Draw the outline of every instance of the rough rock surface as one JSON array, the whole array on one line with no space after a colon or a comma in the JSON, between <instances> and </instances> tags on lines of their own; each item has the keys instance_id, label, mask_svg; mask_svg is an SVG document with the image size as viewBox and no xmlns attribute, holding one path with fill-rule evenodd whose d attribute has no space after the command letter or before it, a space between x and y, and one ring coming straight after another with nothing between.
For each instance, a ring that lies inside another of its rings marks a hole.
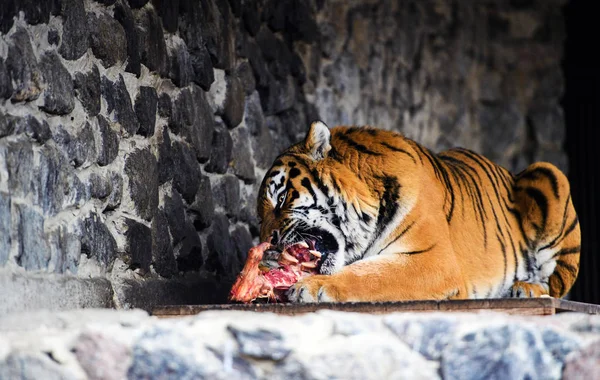
<instances>
[{"instance_id":1,"label":"rough rock surface","mask_svg":"<svg viewBox=\"0 0 600 380\"><path fill-rule=\"evenodd\" d=\"M91 309L57 313L43 312L0 316L0 342L3 354L0 364L0 377L7 378L19 374L28 380L42 374L62 379L153 378L197 378L284 379L294 378L371 379L394 378L429 379L478 379L501 378L558 379L590 378L600 371L597 349L600 339L600 317L574 313L540 317L522 317L493 313L396 313L380 315L323 311L296 316L230 311L213 311L175 319L158 320L139 310L123 311Z\"/></svg>"}]
</instances>

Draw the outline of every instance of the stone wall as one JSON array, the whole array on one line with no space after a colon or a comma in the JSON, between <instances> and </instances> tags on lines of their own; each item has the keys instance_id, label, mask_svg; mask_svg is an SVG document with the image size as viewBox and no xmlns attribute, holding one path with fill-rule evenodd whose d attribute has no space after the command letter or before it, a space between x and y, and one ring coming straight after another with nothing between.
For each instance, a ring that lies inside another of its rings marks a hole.
<instances>
[{"instance_id":1,"label":"stone wall","mask_svg":"<svg viewBox=\"0 0 600 380\"><path fill-rule=\"evenodd\" d=\"M258 232L255 204L257 186L276 153L303 137L310 121L319 117L330 125L364 123L400 131L435 150L458 144L481 152L518 171L534 159L546 159L566 168L563 113L559 103L564 87L560 67L564 34L560 0L456 1L184 0L49 0L44 2L9 0L0 5L0 289L0 312L46 307L53 309L84 306L149 308L154 304L221 302Z\"/></svg>"}]
</instances>

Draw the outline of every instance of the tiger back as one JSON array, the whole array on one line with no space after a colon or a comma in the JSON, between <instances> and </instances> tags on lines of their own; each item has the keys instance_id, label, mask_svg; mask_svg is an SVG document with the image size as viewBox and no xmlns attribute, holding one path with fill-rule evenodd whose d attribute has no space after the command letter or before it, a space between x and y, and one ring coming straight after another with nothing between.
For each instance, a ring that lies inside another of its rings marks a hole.
<instances>
[{"instance_id":1,"label":"tiger back","mask_svg":"<svg viewBox=\"0 0 600 380\"><path fill-rule=\"evenodd\" d=\"M454 149L436 154L398 133L367 127L337 127L330 129L321 122L314 122L304 140L294 145L280 155L266 174L259 190L258 213L261 220L261 240L271 239L281 247L302 240L312 239L323 254L320 274L303 279L289 290L288 299L300 302L349 301L381 301L515 297L564 296L574 283L579 269L580 229L566 176L550 163L534 163L516 176L477 153L464 149Z\"/></svg>"}]
</instances>

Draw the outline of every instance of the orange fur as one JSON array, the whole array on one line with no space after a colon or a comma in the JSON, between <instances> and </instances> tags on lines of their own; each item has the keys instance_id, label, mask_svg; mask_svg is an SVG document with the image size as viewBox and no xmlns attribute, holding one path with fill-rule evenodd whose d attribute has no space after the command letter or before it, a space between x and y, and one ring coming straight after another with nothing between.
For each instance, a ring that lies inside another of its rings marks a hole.
<instances>
[{"instance_id":1,"label":"orange fur","mask_svg":"<svg viewBox=\"0 0 600 380\"><path fill-rule=\"evenodd\" d=\"M550 163L535 163L516 176L480 155L464 149L454 149L436 154L397 133L369 128L336 127L330 130L331 136L320 126L313 124L306 140L291 147L279 156L263 181L259 194L258 211L261 221L261 240L265 241L276 229L286 237L295 235L292 226L324 224L332 230L337 215L339 227L338 242L346 242L345 262L333 261L326 274L305 278L290 290L290 300L306 302L331 301L388 301L422 299L455 299L501 297L564 296L575 281L579 266L580 232L566 176ZM319 206L324 215L315 214ZM303 221L300 210L308 216Z\"/></svg>"}]
</instances>

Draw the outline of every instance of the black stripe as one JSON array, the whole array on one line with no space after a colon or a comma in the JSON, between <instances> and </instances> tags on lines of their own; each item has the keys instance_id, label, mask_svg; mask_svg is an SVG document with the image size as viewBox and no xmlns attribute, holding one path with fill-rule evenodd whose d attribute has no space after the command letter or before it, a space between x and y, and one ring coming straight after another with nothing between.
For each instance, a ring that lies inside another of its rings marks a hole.
<instances>
[{"instance_id":1,"label":"black stripe","mask_svg":"<svg viewBox=\"0 0 600 380\"><path fill-rule=\"evenodd\" d=\"M290 203L291 203L297 199L299 198L299 192L297 190L293 189L293 190L290 197L289 202Z\"/></svg>"},{"instance_id":2,"label":"black stripe","mask_svg":"<svg viewBox=\"0 0 600 380\"><path fill-rule=\"evenodd\" d=\"M346 135L342 134L338 134L337 137L341 140L343 141L351 147L361 153L362 153L375 156L380 156L383 154L376 152L375 152L369 149L365 146L356 142L350 138Z\"/></svg>"},{"instance_id":3,"label":"black stripe","mask_svg":"<svg viewBox=\"0 0 600 380\"><path fill-rule=\"evenodd\" d=\"M453 157L446 156L443 158L453 163L458 167L462 169L463 174L469 178L471 183L466 183L469 195L471 198L474 210L477 210L483 228L484 248L487 248L487 222L486 224L487 214L484 206L483 197L478 185L481 184L481 178L475 168L460 160ZM474 189L475 193L472 193Z\"/></svg>"},{"instance_id":4,"label":"black stripe","mask_svg":"<svg viewBox=\"0 0 600 380\"><path fill-rule=\"evenodd\" d=\"M380 144L391 150L395 152L397 152L405 154L409 156L414 163L416 163L416 161L413 155L407 151L401 148L396 147L386 142L383 142Z\"/></svg>"},{"instance_id":5,"label":"black stripe","mask_svg":"<svg viewBox=\"0 0 600 380\"><path fill-rule=\"evenodd\" d=\"M579 269L575 267L559 259L559 260L556 261L557 266L559 266L563 268L569 272L573 277L577 276L578 270ZM555 273L557 272L555 268Z\"/></svg>"},{"instance_id":6,"label":"black stripe","mask_svg":"<svg viewBox=\"0 0 600 380\"><path fill-rule=\"evenodd\" d=\"M579 246L567 248L564 248L558 251L554 254L552 258L556 258L564 255L577 254L579 254L581 249L581 248L580 244Z\"/></svg>"},{"instance_id":7,"label":"black stripe","mask_svg":"<svg viewBox=\"0 0 600 380\"><path fill-rule=\"evenodd\" d=\"M547 168L543 167L538 167L534 169L526 169L518 175L518 179L530 179L534 180L534 179L538 178L538 175L543 175L547 177L550 181L554 196L558 199L559 197L558 184L558 180L553 171Z\"/></svg>"},{"instance_id":8,"label":"black stripe","mask_svg":"<svg viewBox=\"0 0 600 380\"><path fill-rule=\"evenodd\" d=\"M525 191L528 196L535 201L539 208L542 215L542 226L538 226L538 234L537 238L539 238L541 231L545 229L547 223L548 209L548 201L544 193L540 190L536 188L530 187L526 187Z\"/></svg>"},{"instance_id":9,"label":"black stripe","mask_svg":"<svg viewBox=\"0 0 600 380\"><path fill-rule=\"evenodd\" d=\"M289 178L295 178L301 174L301 171L297 168L293 167L295 168L290 169L289 174Z\"/></svg>"},{"instance_id":10,"label":"black stripe","mask_svg":"<svg viewBox=\"0 0 600 380\"><path fill-rule=\"evenodd\" d=\"M562 295L564 293L565 287L564 281L560 272L555 271L551 276L551 277L554 276L559 282L560 287L560 291L557 293Z\"/></svg>"},{"instance_id":11,"label":"black stripe","mask_svg":"<svg viewBox=\"0 0 600 380\"><path fill-rule=\"evenodd\" d=\"M378 238L383 230L391 221L397 212L399 195L401 186L397 181L396 177L378 177L382 182L384 190L380 198L377 221L376 224L376 230L371 240L363 252L367 253Z\"/></svg>"},{"instance_id":12,"label":"black stripe","mask_svg":"<svg viewBox=\"0 0 600 380\"><path fill-rule=\"evenodd\" d=\"M318 203L316 194L313 189L312 187L312 183L309 178L306 177L301 180L301 185L307 189L313 199L313 201L315 205Z\"/></svg>"},{"instance_id":13,"label":"black stripe","mask_svg":"<svg viewBox=\"0 0 600 380\"><path fill-rule=\"evenodd\" d=\"M501 237L497 234L496 237L501 246L501 250L503 257L504 272L503 277L502 284L505 284L507 275L507 258L506 247Z\"/></svg>"},{"instance_id":14,"label":"black stripe","mask_svg":"<svg viewBox=\"0 0 600 380\"><path fill-rule=\"evenodd\" d=\"M529 238L524 230L524 229L522 221L522 217L519 211L515 208L508 208L508 211L517 219L517 223L523 239L526 243L528 248L531 250L533 249L533 242L530 241Z\"/></svg>"},{"instance_id":15,"label":"black stripe","mask_svg":"<svg viewBox=\"0 0 600 380\"><path fill-rule=\"evenodd\" d=\"M563 214L563 219L559 234L551 241L547 244L540 248L539 249L540 251L545 249L552 248L562 241L567 236L574 230L578 223L578 219L576 215L575 218L566 230L564 230L565 225L567 216L567 208L570 202L567 200Z\"/></svg>"},{"instance_id":16,"label":"black stripe","mask_svg":"<svg viewBox=\"0 0 600 380\"><path fill-rule=\"evenodd\" d=\"M434 163L432 158L422 146L418 144L414 144L421 153L421 156L425 156L429 162L435 173L437 179L441 180L440 174L437 169L437 167Z\"/></svg>"},{"instance_id":17,"label":"black stripe","mask_svg":"<svg viewBox=\"0 0 600 380\"><path fill-rule=\"evenodd\" d=\"M448 176L448 173L442 162L432 153L427 149L419 146L419 148L422 153L428 160L432 166L436 176L440 181L442 181L446 189L444 197L444 203L446 203L447 196L450 195L450 209L446 215L446 218L449 223L452 218L455 200L454 197L454 190Z\"/></svg>"},{"instance_id":18,"label":"black stripe","mask_svg":"<svg viewBox=\"0 0 600 380\"><path fill-rule=\"evenodd\" d=\"M434 161L438 164L440 172L442 175L444 184L446 188L447 192L450 196L450 208L446 216L447 222L451 221L453 215L455 204L455 198L454 187L451 182L448 174L447 165L434 156Z\"/></svg>"},{"instance_id":19,"label":"black stripe","mask_svg":"<svg viewBox=\"0 0 600 380\"><path fill-rule=\"evenodd\" d=\"M398 208L398 202L401 186L398 182L396 177L388 176L380 178L381 179L384 190L380 200L380 203L376 228L376 232L375 236L378 236L394 217Z\"/></svg>"},{"instance_id":20,"label":"black stripe","mask_svg":"<svg viewBox=\"0 0 600 380\"><path fill-rule=\"evenodd\" d=\"M352 126L347 128L346 129L344 133L349 135L352 134L359 132L363 130L363 128L356 126Z\"/></svg>"},{"instance_id":21,"label":"black stripe","mask_svg":"<svg viewBox=\"0 0 600 380\"><path fill-rule=\"evenodd\" d=\"M532 259L529 254L529 251L520 246L521 254L521 255L525 261L526 265L526 272L529 273L533 273L534 271L534 267Z\"/></svg>"},{"instance_id":22,"label":"black stripe","mask_svg":"<svg viewBox=\"0 0 600 380\"><path fill-rule=\"evenodd\" d=\"M313 181L317 187L325 196L329 197L329 189L327 185L323 183L323 182L319 176L317 171L313 168L310 172L313 179Z\"/></svg>"},{"instance_id":23,"label":"black stripe","mask_svg":"<svg viewBox=\"0 0 600 380\"><path fill-rule=\"evenodd\" d=\"M293 154L285 154L288 156L294 158L297 163L303 167L306 171L311 173L312 179L314 183L317 187L325 196L329 197L329 189L327 185L323 183L319 176L317 171L314 169L310 169L305 157L301 155Z\"/></svg>"},{"instance_id":24,"label":"black stripe","mask_svg":"<svg viewBox=\"0 0 600 380\"><path fill-rule=\"evenodd\" d=\"M564 237L568 236L575 228L578 224L578 218L576 215L575 218L571 224L565 232L564 235Z\"/></svg>"},{"instance_id":25,"label":"black stripe","mask_svg":"<svg viewBox=\"0 0 600 380\"><path fill-rule=\"evenodd\" d=\"M339 184L338 183L336 178L332 176L331 177L331 182L335 192L338 194L341 194L341 189Z\"/></svg>"},{"instance_id":26,"label":"black stripe","mask_svg":"<svg viewBox=\"0 0 600 380\"><path fill-rule=\"evenodd\" d=\"M515 279L516 281L516 277L518 272L518 263L516 247L515 248L514 242L511 235L509 238L509 242L511 243L512 251L513 251L514 265L514 272L513 276Z\"/></svg>"},{"instance_id":27,"label":"black stripe","mask_svg":"<svg viewBox=\"0 0 600 380\"><path fill-rule=\"evenodd\" d=\"M415 221L414 221L406 227L403 231L401 231L399 235L398 235L389 243L382 249L380 250L378 254L385 250L391 245L397 241L403 236L412 228L415 223Z\"/></svg>"},{"instance_id":28,"label":"black stripe","mask_svg":"<svg viewBox=\"0 0 600 380\"><path fill-rule=\"evenodd\" d=\"M365 212L361 212L360 217L361 221L368 224L371 221L372 217L366 213Z\"/></svg>"},{"instance_id":29,"label":"black stripe","mask_svg":"<svg viewBox=\"0 0 600 380\"><path fill-rule=\"evenodd\" d=\"M478 191L478 186L474 186L475 180L471 174L467 172L467 169L474 170L471 168L466 166L465 162L450 156L442 156L441 158L445 161L452 170L450 170L454 173L455 179L460 177L460 181L455 180L459 187L459 191L461 192L461 199L464 205L462 186L464 183L466 192L472 203L473 210L477 210L481 223L486 223L483 217L481 205L476 203L476 196L472 188L476 188ZM463 215L465 208L463 205ZM480 201L481 197L479 197Z\"/></svg>"},{"instance_id":30,"label":"black stripe","mask_svg":"<svg viewBox=\"0 0 600 380\"><path fill-rule=\"evenodd\" d=\"M421 250L405 252L399 252L402 254L411 255L415 254L419 254L427 252L433 249L436 245L437 244L434 244L429 247L425 249Z\"/></svg>"},{"instance_id":31,"label":"black stripe","mask_svg":"<svg viewBox=\"0 0 600 380\"><path fill-rule=\"evenodd\" d=\"M488 178L491 184L497 199L499 200L503 199L500 195L498 191L498 183L496 175L495 173L490 174L491 170L489 171L487 170L493 168L492 164L482 156L475 153L471 151L464 149L459 149L459 152L464 154L480 166ZM508 217L502 209L502 213L504 217L506 224L509 225ZM496 181L493 179L496 178Z\"/></svg>"}]
</instances>

